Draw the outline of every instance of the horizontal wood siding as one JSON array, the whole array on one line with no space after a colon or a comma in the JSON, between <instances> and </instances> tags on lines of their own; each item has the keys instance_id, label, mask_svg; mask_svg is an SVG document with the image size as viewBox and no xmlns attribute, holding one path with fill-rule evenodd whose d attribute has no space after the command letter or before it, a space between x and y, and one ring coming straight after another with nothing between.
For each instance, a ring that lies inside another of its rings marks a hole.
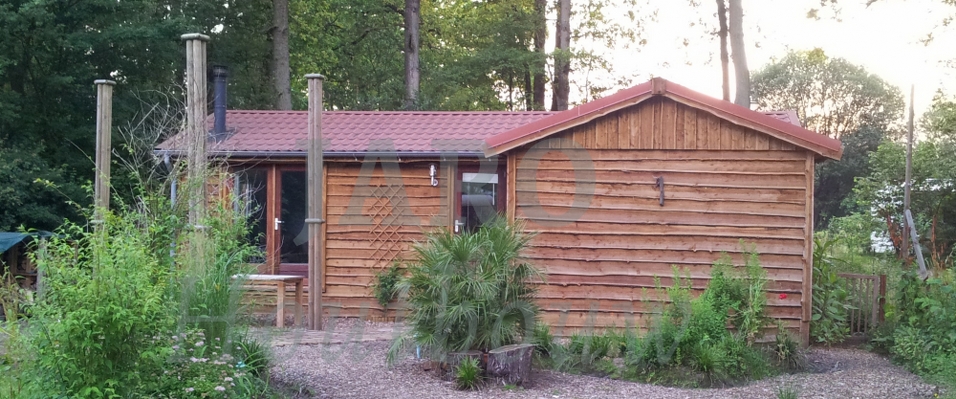
<instances>
[{"instance_id":1,"label":"horizontal wood siding","mask_svg":"<svg viewBox=\"0 0 956 399\"><path fill-rule=\"evenodd\" d=\"M439 187L430 186L429 165L439 165L439 160L390 163L385 169L380 162L370 175L362 176L362 164L357 162L330 162L326 164L328 176L326 206L327 216L325 250L325 292L323 296L323 306L327 315L357 317L376 319L395 316L395 309L390 308L387 316L374 297L371 288L376 273L390 266L393 261L411 258L411 244L423 238L423 233L447 224L447 194L448 176L439 174Z\"/></svg>"},{"instance_id":2,"label":"horizontal wood siding","mask_svg":"<svg viewBox=\"0 0 956 399\"><path fill-rule=\"evenodd\" d=\"M675 266L683 277L689 277L696 295L707 285L712 264L725 253L739 266L745 258L740 240L755 246L769 279L768 302L770 314L795 332L800 332L805 316L808 242L807 227L808 192L807 153L782 141L666 99L653 99L516 150L515 218L526 220L528 228L538 233L525 254L529 261L546 271L547 279L539 290L539 303L544 311L543 320L568 333L580 329L630 325L641 326L667 301L655 290L656 278L665 286L671 285ZM664 179L664 203L661 207L656 178Z\"/></svg>"}]
</instances>

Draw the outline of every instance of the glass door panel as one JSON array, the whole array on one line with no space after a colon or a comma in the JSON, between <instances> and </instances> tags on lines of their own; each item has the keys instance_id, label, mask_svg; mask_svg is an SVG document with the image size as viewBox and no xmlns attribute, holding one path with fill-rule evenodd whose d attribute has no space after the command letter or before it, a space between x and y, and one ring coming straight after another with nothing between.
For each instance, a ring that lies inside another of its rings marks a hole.
<instances>
[{"instance_id":1,"label":"glass door panel","mask_svg":"<svg viewBox=\"0 0 956 399\"><path fill-rule=\"evenodd\" d=\"M307 213L307 177L305 171L297 170L280 170L280 206L279 217L275 218L273 228L277 231L280 273L287 274L303 274L307 271L308 257L308 231L305 221Z\"/></svg>"},{"instance_id":2,"label":"glass door panel","mask_svg":"<svg viewBox=\"0 0 956 399\"><path fill-rule=\"evenodd\" d=\"M265 255L267 251L267 230L268 222L267 218L268 194L267 189L268 169L256 168L241 171L236 174L238 202L242 207L243 212L246 216L249 230L246 241L257 247L261 255L248 259L248 263L259 264L265 263Z\"/></svg>"}]
</instances>

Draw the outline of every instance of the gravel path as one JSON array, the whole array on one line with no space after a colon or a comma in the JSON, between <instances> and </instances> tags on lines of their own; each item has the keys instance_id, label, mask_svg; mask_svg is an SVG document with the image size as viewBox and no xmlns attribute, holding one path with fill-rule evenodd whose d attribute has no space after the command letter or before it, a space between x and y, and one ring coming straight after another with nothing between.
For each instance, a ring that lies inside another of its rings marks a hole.
<instances>
[{"instance_id":1,"label":"gravel path","mask_svg":"<svg viewBox=\"0 0 956 399\"><path fill-rule=\"evenodd\" d=\"M857 349L813 349L807 354L811 372L781 376L744 386L722 389L688 389L672 388L542 370L534 372L531 386L509 390L499 386L487 386L479 392L457 391L452 383L439 380L432 372L423 371L422 362L409 355L393 368L384 367L388 342L377 341L322 345L292 345L273 348L277 364L273 369L273 379L282 385L300 387L298 398L384 398L392 399L411 398L775 398L779 389L791 386L802 398L915 398L933 397L934 387L923 382L920 378L893 365L882 357Z\"/></svg>"}]
</instances>

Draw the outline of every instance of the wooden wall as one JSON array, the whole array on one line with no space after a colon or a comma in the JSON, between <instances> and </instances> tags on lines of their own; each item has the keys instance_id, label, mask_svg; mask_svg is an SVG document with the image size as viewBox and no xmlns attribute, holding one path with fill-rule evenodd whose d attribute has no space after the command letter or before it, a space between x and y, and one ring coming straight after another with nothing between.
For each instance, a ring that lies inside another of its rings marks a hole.
<instances>
[{"instance_id":1,"label":"wooden wall","mask_svg":"<svg viewBox=\"0 0 956 399\"><path fill-rule=\"evenodd\" d=\"M323 306L326 313L331 315L376 318L386 316L373 296L371 287L375 273L390 266L393 261L411 257L410 247L415 241L423 238L423 233L448 224L448 173L439 173L439 187L430 186L429 165L439 165L439 160L386 163L378 163L372 172L370 168L363 172L361 162L344 162L329 158L326 169L325 279ZM394 316L394 311L390 311L388 316Z\"/></svg>"},{"instance_id":2,"label":"wooden wall","mask_svg":"<svg viewBox=\"0 0 956 399\"><path fill-rule=\"evenodd\" d=\"M547 281L539 291L544 320L557 328L581 329L591 327L643 325L662 304L654 289L656 275L664 286L670 285L674 265L691 278L697 292L707 285L711 264L725 252L742 265L741 239L755 245L770 280L768 300L771 315L808 338L809 301L809 239L812 235L812 154L763 133L744 128L666 99L652 99L514 151L514 187L508 189L515 201L513 214L538 233L526 255L531 262L547 272ZM659 205L658 176L664 179L665 205Z\"/></svg>"}]
</instances>

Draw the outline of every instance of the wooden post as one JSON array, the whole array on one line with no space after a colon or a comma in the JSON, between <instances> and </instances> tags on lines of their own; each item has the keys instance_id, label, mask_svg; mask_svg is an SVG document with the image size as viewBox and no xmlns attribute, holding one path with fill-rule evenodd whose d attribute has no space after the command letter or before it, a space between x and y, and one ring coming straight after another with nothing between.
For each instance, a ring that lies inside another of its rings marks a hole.
<instances>
[{"instance_id":1,"label":"wooden post","mask_svg":"<svg viewBox=\"0 0 956 399\"><path fill-rule=\"evenodd\" d=\"M904 204L903 202L904 213L909 210L910 206L911 190L912 150L914 126L914 109L913 100L915 93L915 85L911 85L911 93L909 113L907 137L907 147L905 167L904 194ZM902 255L904 266L909 264L909 243L906 238L909 228L909 223L904 217L902 234L903 238L901 246Z\"/></svg>"},{"instance_id":2,"label":"wooden post","mask_svg":"<svg viewBox=\"0 0 956 399\"><path fill-rule=\"evenodd\" d=\"M918 235L915 226L915 222L909 209L904 210L906 223L909 227L908 231L909 237L912 241L913 250L914 250L918 264L919 270L919 275L923 280L927 279L929 275L925 263L918 240ZM904 237L904 241L906 241L906 237Z\"/></svg>"},{"instance_id":3,"label":"wooden post","mask_svg":"<svg viewBox=\"0 0 956 399\"><path fill-rule=\"evenodd\" d=\"M94 223L100 224L104 222L105 213L109 206L110 198L110 187L111 141L112 109L112 99L114 80L94 80L97 91L96 130L96 146L95 163L96 173L94 187Z\"/></svg>"},{"instance_id":4,"label":"wooden post","mask_svg":"<svg viewBox=\"0 0 956 399\"><path fill-rule=\"evenodd\" d=\"M185 77L186 93L186 128L185 132L188 162L187 166L188 210L188 220L190 225L197 226L205 215L206 204L206 188L205 179L207 161L205 151L207 139L207 134L205 125L207 101L206 55L206 42L210 40L208 36L196 33L181 35L186 44L186 73Z\"/></svg>"},{"instance_id":5,"label":"wooden post","mask_svg":"<svg viewBox=\"0 0 956 399\"><path fill-rule=\"evenodd\" d=\"M305 76L308 81L308 158L307 162L308 212L305 222L308 226L308 249L309 303L309 330L322 330L322 280L323 246L321 240L321 225L325 221L321 218L323 210L323 164L322 127L322 87L324 76L317 74L309 74Z\"/></svg>"}]
</instances>

